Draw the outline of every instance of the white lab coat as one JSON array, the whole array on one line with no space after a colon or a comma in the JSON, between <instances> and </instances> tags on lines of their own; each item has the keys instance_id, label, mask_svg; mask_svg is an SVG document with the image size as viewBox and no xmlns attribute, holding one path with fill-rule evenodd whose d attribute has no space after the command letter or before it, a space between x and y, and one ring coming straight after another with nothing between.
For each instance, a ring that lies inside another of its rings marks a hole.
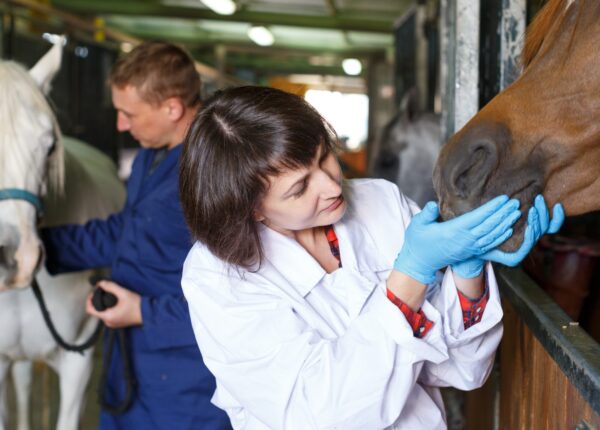
<instances>
[{"instance_id":1,"label":"white lab coat","mask_svg":"<svg viewBox=\"0 0 600 430\"><path fill-rule=\"evenodd\" d=\"M490 298L481 322L465 331L459 301L451 271L447 271L430 300L426 300L421 309L435 325L423 339L416 338L404 316L385 296L386 280L403 242L405 229L418 208L398 191L396 186L384 180L368 179L347 181L345 188L348 209L342 220L334 225L338 239L343 267L329 274L294 240L262 226L261 233L266 259L255 273L227 267L198 242L193 246L184 265L182 284L189 306L195 335L206 365L216 377L217 388L212 401L227 412L235 429L251 430L278 429L292 430L325 429L446 429L444 409L438 387L451 386L466 390L481 386L489 374L502 332L502 312L495 278L490 264L486 267Z\"/></svg>"}]
</instances>

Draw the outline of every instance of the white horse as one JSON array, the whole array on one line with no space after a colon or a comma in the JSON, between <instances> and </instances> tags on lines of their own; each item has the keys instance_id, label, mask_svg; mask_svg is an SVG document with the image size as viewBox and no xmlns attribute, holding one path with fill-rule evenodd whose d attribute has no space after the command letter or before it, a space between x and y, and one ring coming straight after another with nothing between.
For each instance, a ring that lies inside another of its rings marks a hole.
<instances>
[{"instance_id":1,"label":"white horse","mask_svg":"<svg viewBox=\"0 0 600 430\"><path fill-rule=\"evenodd\" d=\"M385 125L379 145L379 152L376 156L373 171L375 176L384 178L397 184L401 191L422 207L428 201L436 199L432 181L433 169L442 145L440 116L432 113L417 113L415 108L416 96L415 91L409 91L402 101L399 112Z\"/></svg>"},{"instance_id":2,"label":"white horse","mask_svg":"<svg viewBox=\"0 0 600 430\"><path fill-rule=\"evenodd\" d=\"M28 403L31 377L31 359L44 361L59 374L60 400L57 429L68 430L78 428L84 393L92 368L92 349L80 354L59 349L44 322L39 307L29 286L35 276L45 297L50 314L59 333L68 343L80 343L94 331L96 321L85 314L85 298L91 290L88 280L92 272L81 272L52 277L48 274L41 263L43 256L42 246L37 233L37 198L44 196L43 225L53 225L84 222L92 218L104 217L120 209L124 200L124 189L118 178L114 163L99 151L78 141L61 138L56 119L41 90L49 91L49 83L60 66L62 39L28 72L16 63L1 61L0 66L0 289L0 411L0 430L6 425L6 374L12 362L17 397L19 430L29 429Z\"/></svg>"}]
</instances>

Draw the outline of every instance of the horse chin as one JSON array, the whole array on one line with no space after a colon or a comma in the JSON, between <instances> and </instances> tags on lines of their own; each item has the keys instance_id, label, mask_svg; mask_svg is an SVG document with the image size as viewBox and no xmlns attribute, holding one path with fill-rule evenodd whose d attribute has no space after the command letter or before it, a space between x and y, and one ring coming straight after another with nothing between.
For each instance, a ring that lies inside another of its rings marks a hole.
<instances>
[{"instance_id":1,"label":"horse chin","mask_svg":"<svg viewBox=\"0 0 600 430\"><path fill-rule=\"evenodd\" d=\"M481 196L477 198L466 199L441 197L439 206L440 208L440 215L443 220L449 220L468 212L482 205L498 195L507 194L509 197L518 199L520 203L521 216L517 222L513 225L513 233L510 238L500 245L498 249L505 252L514 252L520 247L523 241L528 211L532 204L533 199L535 195L540 194L536 187L528 187L527 189L523 189L516 193L511 193L504 190L490 191L486 192L485 196Z\"/></svg>"},{"instance_id":2,"label":"horse chin","mask_svg":"<svg viewBox=\"0 0 600 430\"><path fill-rule=\"evenodd\" d=\"M4 272L2 278L0 278L0 292L12 290L25 288L31 285L33 278L32 274L13 272Z\"/></svg>"},{"instance_id":3,"label":"horse chin","mask_svg":"<svg viewBox=\"0 0 600 430\"><path fill-rule=\"evenodd\" d=\"M41 250L41 246L37 239L26 246L19 248L15 255L16 265L15 270L10 278L10 282L8 283L7 287L11 289L16 289L28 287L31 283L41 264L43 254Z\"/></svg>"},{"instance_id":4,"label":"horse chin","mask_svg":"<svg viewBox=\"0 0 600 430\"><path fill-rule=\"evenodd\" d=\"M514 252L519 249L523 242L524 236L524 228L525 224L520 219L513 228L513 233L511 237L501 245L497 248L505 252Z\"/></svg>"},{"instance_id":5,"label":"horse chin","mask_svg":"<svg viewBox=\"0 0 600 430\"><path fill-rule=\"evenodd\" d=\"M33 276L30 275L25 277L15 278L12 279L7 282L0 282L0 292L12 290L22 289L26 288L30 286L33 280Z\"/></svg>"}]
</instances>

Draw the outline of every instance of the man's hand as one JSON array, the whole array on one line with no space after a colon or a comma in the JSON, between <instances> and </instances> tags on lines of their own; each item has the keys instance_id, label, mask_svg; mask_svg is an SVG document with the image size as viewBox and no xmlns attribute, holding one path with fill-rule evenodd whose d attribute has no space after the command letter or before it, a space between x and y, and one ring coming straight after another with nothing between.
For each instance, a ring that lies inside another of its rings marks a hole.
<instances>
[{"instance_id":1,"label":"man's hand","mask_svg":"<svg viewBox=\"0 0 600 430\"><path fill-rule=\"evenodd\" d=\"M101 312L97 311L93 306L91 301L93 293L89 293L86 303L86 310L88 314L96 317L102 320L107 327L112 328L121 328L140 325L143 324L141 310L141 299L140 295L125 288L111 281L101 280L95 286L101 288L117 297L117 303L116 305Z\"/></svg>"}]
</instances>

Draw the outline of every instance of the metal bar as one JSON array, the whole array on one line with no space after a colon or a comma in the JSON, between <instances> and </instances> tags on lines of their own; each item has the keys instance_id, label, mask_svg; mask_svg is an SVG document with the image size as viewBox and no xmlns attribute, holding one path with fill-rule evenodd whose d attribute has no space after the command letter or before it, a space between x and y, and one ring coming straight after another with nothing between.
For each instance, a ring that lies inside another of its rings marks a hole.
<instances>
[{"instance_id":1,"label":"metal bar","mask_svg":"<svg viewBox=\"0 0 600 430\"><path fill-rule=\"evenodd\" d=\"M325 47L319 49L315 48L279 47L262 47L253 43L237 44L230 43L222 43L230 53L240 53L262 55L272 55L281 58L308 58L312 56L326 54L327 58L332 58L341 63L342 59L346 58L350 55L361 60L367 61L369 57L373 55L384 54L384 50L354 49L350 51L343 51L335 50ZM215 43L196 43L192 45L195 48L211 48Z\"/></svg>"},{"instance_id":2,"label":"metal bar","mask_svg":"<svg viewBox=\"0 0 600 430\"><path fill-rule=\"evenodd\" d=\"M4 50L5 50L4 46L5 42L4 27L4 21L6 16L2 10L0 10L0 59L5 57L4 56Z\"/></svg>"},{"instance_id":3,"label":"metal bar","mask_svg":"<svg viewBox=\"0 0 600 430\"><path fill-rule=\"evenodd\" d=\"M65 26L81 30L87 32L93 33L98 29L91 20L84 19L72 14L44 4L37 3L32 0L3 0L11 6L16 6L28 9L33 10L39 13L50 15L59 19ZM240 85L245 84L245 82L232 76L221 76L219 72L214 68L196 61L196 68L203 78L213 81L221 78L224 85ZM107 37L117 42L126 42L135 45L143 40L113 29L107 28L103 30ZM14 19L14 14L9 12L11 23ZM9 39L7 55L10 55L10 41ZM13 29L15 25L11 25L9 29Z\"/></svg>"},{"instance_id":4,"label":"metal bar","mask_svg":"<svg viewBox=\"0 0 600 430\"><path fill-rule=\"evenodd\" d=\"M7 28L5 31L5 35L4 39L5 47L4 54L6 59L13 59L13 50L15 35L15 20L14 15L12 12L12 8L9 8L8 17L6 22Z\"/></svg>"},{"instance_id":5,"label":"metal bar","mask_svg":"<svg viewBox=\"0 0 600 430\"><path fill-rule=\"evenodd\" d=\"M416 6L409 9L403 16L396 20L394 27L395 61L394 81L395 93L395 102L397 107L400 106L405 95L411 88L416 87L417 74L416 57L417 42L416 39L417 32L416 28L417 22L417 11Z\"/></svg>"},{"instance_id":6,"label":"metal bar","mask_svg":"<svg viewBox=\"0 0 600 430\"><path fill-rule=\"evenodd\" d=\"M463 127L472 116L476 114L479 109L479 70L480 2L471 0L456 0L456 32L455 37L456 43L455 60L456 74L454 108L454 130L456 131Z\"/></svg>"},{"instance_id":7,"label":"metal bar","mask_svg":"<svg viewBox=\"0 0 600 430\"><path fill-rule=\"evenodd\" d=\"M420 0L416 6L415 17L415 77L415 83L417 91L417 104L419 111L425 110L428 98L428 42L425 33L425 25L427 14L426 3Z\"/></svg>"},{"instance_id":8,"label":"metal bar","mask_svg":"<svg viewBox=\"0 0 600 430\"><path fill-rule=\"evenodd\" d=\"M442 136L445 141L464 125L479 109L479 47L480 25L480 2L472 0L441 0L441 45L442 115Z\"/></svg>"},{"instance_id":9,"label":"metal bar","mask_svg":"<svg viewBox=\"0 0 600 430\"><path fill-rule=\"evenodd\" d=\"M456 32L456 2L452 0L441 0L440 9L440 88L441 110L441 134L444 142L448 140L455 130L454 123L455 76L456 60L455 52L456 48L455 38Z\"/></svg>"},{"instance_id":10,"label":"metal bar","mask_svg":"<svg viewBox=\"0 0 600 430\"><path fill-rule=\"evenodd\" d=\"M502 295L509 300L533 334L540 342L561 369L570 382L575 386L594 411L600 415L600 345L583 330L578 324L573 322L552 299L521 270L495 266L495 270Z\"/></svg>"},{"instance_id":11,"label":"metal bar","mask_svg":"<svg viewBox=\"0 0 600 430\"><path fill-rule=\"evenodd\" d=\"M84 19L72 14L48 5L39 3L33 0L3 0L10 4L26 8L42 14L50 15L59 19L64 23L74 28L93 33L98 29L91 20ZM111 29L103 29L107 37L116 41L123 42L127 42L135 44L141 42L141 39L133 37L125 33Z\"/></svg>"},{"instance_id":12,"label":"metal bar","mask_svg":"<svg viewBox=\"0 0 600 430\"><path fill-rule=\"evenodd\" d=\"M500 25L500 89L502 90L513 82L520 73L519 60L523 46L526 23L526 0L502 0L502 13Z\"/></svg>"},{"instance_id":13,"label":"metal bar","mask_svg":"<svg viewBox=\"0 0 600 430\"><path fill-rule=\"evenodd\" d=\"M79 14L110 15L139 15L166 17L176 17L194 19L204 19L216 21L246 22L259 25L280 25L298 27L303 27L383 33L390 33L392 29L394 16L373 19L346 17L339 14L335 16L321 15L308 15L262 12L252 12L245 10L239 10L232 15L219 15L208 9L176 6L166 6L157 2L139 1L105 0L98 1L64 0L54 0L54 5Z\"/></svg>"}]
</instances>

